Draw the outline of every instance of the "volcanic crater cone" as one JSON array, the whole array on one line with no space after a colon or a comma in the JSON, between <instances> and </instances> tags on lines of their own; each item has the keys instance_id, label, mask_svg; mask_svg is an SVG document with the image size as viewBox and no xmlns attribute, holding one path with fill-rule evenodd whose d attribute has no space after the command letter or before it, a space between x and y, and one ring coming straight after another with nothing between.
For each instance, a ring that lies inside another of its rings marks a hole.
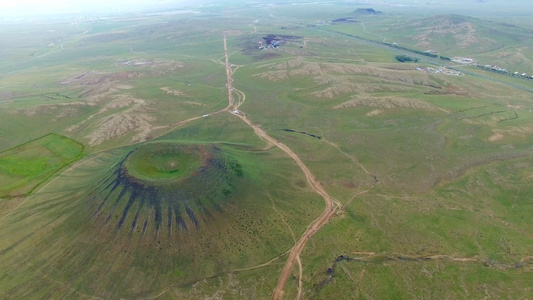
<instances>
[{"instance_id":1,"label":"volcanic crater cone","mask_svg":"<svg viewBox=\"0 0 533 300\"><path fill-rule=\"evenodd\" d=\"M219 215L223 214L224 204L237 189L242 173L241 167L237 162L227 159L218 147L211 145L188 145L168 143L155 143L141 146L128 154L125 159L118 163L108 175L100 180L91 198L91 207L94 224L107 228L114 228L117 233L126 232L145 235L150 232L157 234L164 230L170 234L178 232L188 232L207 225Z\"/></svg>"}]
</instances>

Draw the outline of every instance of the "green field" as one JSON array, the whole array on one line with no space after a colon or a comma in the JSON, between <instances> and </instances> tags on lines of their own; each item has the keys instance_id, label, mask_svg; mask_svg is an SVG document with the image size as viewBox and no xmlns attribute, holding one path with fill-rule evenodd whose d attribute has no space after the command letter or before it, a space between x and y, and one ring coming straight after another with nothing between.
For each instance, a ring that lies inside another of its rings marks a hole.
<instances>
[{"instance_id":1,"label":"green field","mask_svg":"<svg viewBox=\"0 0 533 300\"><path fill-rule=\"evenodd\" d=\"M77 297L81 295L98 294L104 297L145 297L154 296L170 286L188 286L200 280L262 263L278 256L290 248L294 235L302 232L306 225L320 211L321 201L306 186L303 176L290 160L278 150L254 151L250 146L219 144L225 160L235 173L225 182L216 181L223 177L212 174L199 181L196 175L174 183L171 190L164 186L155 189L135 187L134 180L126 183L116 176L118 168L131 149L116 149L88 157L82 165L62 175L47 187L47 194L36 194L32 201L9 216L2 224L2 250L19 240L19 246L6 251L0 259L10 275L2 280L4 296L13 297L26 293L43 297ZM167 224L166 202L162 202L162 221L158 226L157 205L152 206L151 202L181 194L185 197L195 189L198 198L176 200L183 205L183 224L174 222ZM36 278L36 274L46 273L50 268L63 270L54 278L55 282L72 282L77 288L61 290L46 277ZM58 232L70 232L61 239L69 245L60 249L54 246ZM22 248L35 243L42 245L26 252L29 260L20 258ZM193 223L188 210L185 214L185 207L190 207L198 224ZM10 224L26 224L20 230L13 231ZM133 199L133 193L138 195L130 210L128 202ZM44 214L32 214L35 209L48 211ZM110 180L120 181L114 190ZM28 289L21 290L19 285L26 285ZM131 226L132 222L138 223L136 227ZM127 211L131 212L121 221ZM211 173L219 169L210 169Z\"/></svg>"},{"instance_id":2,"label":"green field","mask_svg":"<svg viewBox=\"0 0 533 300\"><path fill-rule=\"evenodd\" d=\"M55 134L50 134L40 138L0 153L0 181L2 184L0 187L0 197L11 196L20 196L31 192L40 184L55 173L67 165L80 158L84 149L83 145L69 138Z\"/></svg>"},{"instance_id":3,"label":"green field","mask_svg":"<svg viewBox=\"0 0 533 300\"><path fill-rule=\"evenodd\" d=\"M447 57L464 56L489 64L533 74L533 53L529 19L520 8L501 9L499 15L480 2L464 4L452 2L444 4L374 5L383 14L367 15L356 9L370 6L351 2L254 4L237 1L208 5L190 4L191 10L79 17L76 13L28 22L0 18L0 267L0 299L310 299L529 299L533 297L533 229L531 196L533 192L533 81L457 64L423 54L426 49ZM275 292L289 262L293 264L280 298ZM465 73L459 77L435 71L445 65ZM226 39L229 64L225 61L224 40ZM397 58L413 58L409 63Z\"/></svg>"}]
</instances>

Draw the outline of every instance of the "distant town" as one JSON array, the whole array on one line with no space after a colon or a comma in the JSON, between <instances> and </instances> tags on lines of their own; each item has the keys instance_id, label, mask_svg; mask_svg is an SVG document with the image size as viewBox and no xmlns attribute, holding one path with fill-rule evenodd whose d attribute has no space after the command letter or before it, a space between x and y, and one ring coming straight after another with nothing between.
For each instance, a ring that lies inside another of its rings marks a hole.
<instances>
[{"instance_id":1,"label":"distant town","mask_svg":"<svg viewBox=\"0 0 533 300\"><path fill-rule=\"evenodd\" d=\"M445 67L438 68L426 67L416 67L416 70L426 72L424 73L433 74L441 74L453 76L459 76L464 75L463 73L455 70L449 69Z\"/></svg>"},{"instance_id":2,"label":"distant town","mask_svg":"<svg viewBox=\"0 0 533 300\"><path fill-rule=\"evenodd\" d=\"M533 75L529 75L526 73L521 71L517 71L511 72L504 68L499 67L499 66L487 64L485 65L479 64L476 60L472 58L462 57L453 57L450 61L466 65L472 65L479 68L490 71L511 76L527 79L533 79Z\"/></svg>"}]
</instances>

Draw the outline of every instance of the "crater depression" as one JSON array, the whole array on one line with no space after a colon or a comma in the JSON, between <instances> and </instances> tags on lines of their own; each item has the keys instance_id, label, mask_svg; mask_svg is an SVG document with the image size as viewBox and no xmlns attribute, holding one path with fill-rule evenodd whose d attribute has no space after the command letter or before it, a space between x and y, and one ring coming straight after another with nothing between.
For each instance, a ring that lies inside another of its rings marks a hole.
<instances>
[{"instance_id":1,"label":"crater depression","mask_svg":"<svg viewBox=\"0 0 533 300\"><path fill-rule=\"evenodd\" d=\"M241 167L237 162L226 158L220 149L212 145L190 145L166 143L145 144L132 151L112 169L109 175L100 179L90 198L92 215L95 224L99 224L105 227L114 227L117 232L128 232L145 234L150 231L159 234L163 230L170 233L183 231L187 232L208 224L223 212L225 203L238 186L243 174Z\"/></svg>"}]
</instances>

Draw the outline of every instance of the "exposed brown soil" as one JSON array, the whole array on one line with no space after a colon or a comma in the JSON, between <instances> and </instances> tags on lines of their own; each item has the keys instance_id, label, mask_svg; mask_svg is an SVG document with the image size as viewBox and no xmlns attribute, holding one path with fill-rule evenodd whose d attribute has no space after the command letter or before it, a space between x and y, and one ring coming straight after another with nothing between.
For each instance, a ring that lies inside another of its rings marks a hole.
<instances>
[{"instance_id":1,"label":"exposed brown soil","mask_svg":"<svg viewBox=\"0 0 533 300\"><path fill-rule=\"evenodd\" d=\"M161 90L168 94L176 96L185 96L185 93L181 91L172 89L168 87L161 87Z\"/></svg>"},{"instance_id":2,"label":"exposed brown soil","mask_svg":"<svg viewBox=\"0 0 533 300\"><path fill-rule=\"evenodd\" d=\"M78 88L82 90L79 97L84 99L86 104L93 106L100 105L100 102L108 99L127 90L132 88L131 86L124 83L124 81L131 79L139 78L145 76L141 73L135 72L120 71L120 72L111 73L91 72L85 72L66 79L59 83L63 85L68 85L74 88Z\"/></svg>"},{"instance_id":3,"label":"exposed brown soil","mask_svg":"<svg viewBox=\"0 0 533 300\"><path fill-rule=\"evenodd\" d=\"M91 131L85 136L90 146L94 146L117 137L123 136L135 132L130 142L141 142L147 140L153 130L163 128L155 125L156 119L149 111L150 102L142 99L132 97L126 93L133 86L126 84L128 80L145 76L144 74L134 71L122 71L113 73L87 72L62 80L61 84L82 88L83 92L79 95L85 100L84 105L101 106L98 112L88 117L83 121L66 129L70 133L75 133L87 129L90 123L94 122L93 119L99 119L94 126L89 127ZM137 60L118 62L123 64L135 66L144 66L152 68L154 72L169 72L181 67L181 63L176 62ZM182 92L163 86L162 90L170 94L181 96Z\"/></svg>"},{"instance_id":4,"label":"exposed brown soil","mask_svg":"<svg viewBox=\"0 0 533 300\"><path fill-rule=\"evenodd\" d=\"M517 126L506 129L493 129L494 134L499 134L505 136L507 135L519 137L525 137L529 136L533 134L533 126Z\"/></svg>"},{"instance_id":5,"label":"exposed brown soil","mask_svg":"<svg viewBox=\"0 0 533 300\"><path fill-rule=\"evenodd\" d=\"M393 68L387 65L381 67L338 63L329 63L307 61L301 56L294 59L280 63L262 67L269 69L259 74L255 75L273 81L279 81L288 79L297 76L311 76L320 89L310 95L320 98L331 99L343 95L353 93L390 92L398 92L410 90L415 85L427 86L432 89L436 87L436 83L426 74L415 72L400 68ZM354 80L354 76L357 76L357 80Z\"/></svg>"},{"instance_id":6,"label":"exposed brown soil","mask_svg":"<svg viewBox=\"0 0 533 300\"><path fill-rule=\"evenodd\" d=\"M73 133L85 129L91 119L100 117L93 131L85 136L88 140L89 146L94 146L102 143L108 140L125 135L131 132L136 132L136 135L132 138L132 142L138 142L145 141L151 132L155 129L162 128L154 125L156 118L150 115L148 108L150 102L140 99L133 98L123 94L108 94L107 103L96 113L90 116L85 120L66 129L67 132ZM115 112L109 115L108 112Z\"/></svg>"},{"instance_id":7,"label":"exposed brown soil","mask_svg":"<svg viewBox=\"0 0 533 300\"><path fill-rule=\"evenodd\" d=\"M494 142L502 140L504 137L505 136L499 133L497 133L493 135L488 138L489 141Z\"/></svg>"},{"instance_id":8,"label":"exposed brown soil","mask_svg":"<svg viewBox=\"0 0 533 300\"><path fill-rule=\"evenodd\" d=\"M98 124L98 128L86 137L89 141L89 145L92 146L100 144L115 137L123 136L129 132L134 131L138 133L132 138L132 142L141 142L146 140L152 130L163 127L157 127L150 124L156 119L146 114L140 114L132 112L133 113L119 113L108 116L101 119Z\"/></svg>"},{"instance_id":9,"label":"exposed brown soil","mask_svg":"<svg viewBox=\"0 0 533 300\"><path fill-rule=\"evenodd\" d=\"M389 109L396 108L404 108L417 109L431 111L435 111L440 110L446 112L448 112L440 108L429 103L423 101L399 97L380 97L364 96L355 96L353 99L333 107L335 109L342 109L361 106L365 106L383 108ZM374 110L372 115L375 115L381 113L378 109L378 111Z\"/></svg>"},{"instance_id":10,"label":"exposed brown soil","mask_svg":"<svg viewBox=\"0 0 533 300\"><path fill-rule=\"evenodd\" d=\"M195 106L207 106L207 105L202 103L191 101L186 101L182 103Z\"/></svg>"},{"instance_id":11,"label":"exposed brown soil","mask_svg":"<svg viewBox=\"0 0 533 300\"><path fill-rule=\"evenodd\" d=\"M378 115L384 112L383 111L383 110L379 109L375 109L371 111L364 115L369 117Z\"/></svg>"},{"instance_id":12,"label":"exposed brown soil","mask_svg":"<svg viewBox=\"0 0 533 300\"><path fill-rule=\"evenodd\" d=\"M455 85L450 85L445 88L432 90L428 92L425 92L425 94L438 95L453 95L467 97L469 98L474 97L471 92L465 89Z\"/></svg>"},{"instance_id":13,"label":"exposed brown soil","mask_svg":"<svg viewBox=\"0 0 533 300\"><path fill-rule=\"evenodd\" d=\"M144 68L148 68L153 74L158 75L172 73L176 71L184 66L182 62L175 61L169 60L150 60L142 59L126 60L122 59L118 61L118 66L123 67Z\"/></svg>"}]
</instances>

